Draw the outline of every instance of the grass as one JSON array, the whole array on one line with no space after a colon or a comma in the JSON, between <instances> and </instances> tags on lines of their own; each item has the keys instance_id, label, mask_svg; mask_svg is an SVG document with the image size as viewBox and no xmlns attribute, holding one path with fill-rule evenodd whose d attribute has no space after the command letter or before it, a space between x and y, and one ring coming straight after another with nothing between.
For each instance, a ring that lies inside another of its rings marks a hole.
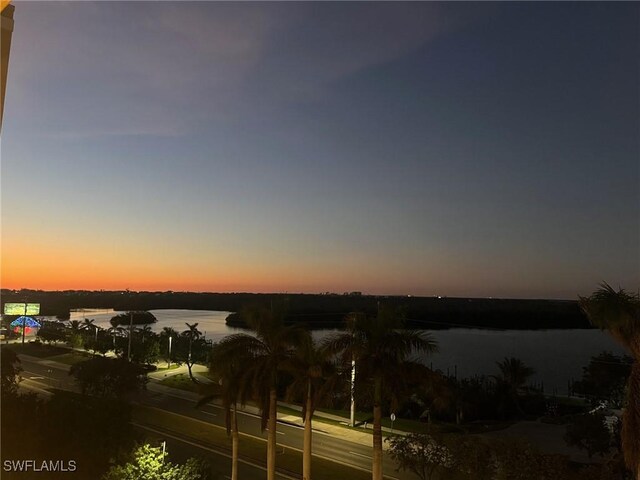
<instances>
[{"instance_id":1,"label":"grass","mask_svg":"<svg viewBox=\"0 0 640 480\"><path fill-rule=\"evenodd\" d=\"M187 374L177 374L168 377L160 381L160 384L173 388L199 393L199 389L198 385L194 384L191 380Z\"/></svg>"},{"instance_id":2,"label":"grass","mask_svg":"<svg viewBox=\"0 0 640 480\"><path fill-rule=\"evenodd\" d=\"M12 344L2 345L2 348L8 348L20 355L22 354L40 358L46 358L58 355L67 354L70 352L69 348L54 346L50 345L33 343L17 344Z\"/></svg>"},{"instance_id":3,"label":"grass","mask_svg":"<svg viewBox=\"0 0 640 480\"><path fill-rule=\"evenodd\" d=\"M50 358L50 360L69 365L73 365L77 363L85 361L93 357L93 356L85 352L76 352L74 353L66 353L62 355L57 355Z\"/></svg>"},{"instance_id":4,"label":"grass","mask_svg":"<svg viewBox=\"0 0 640 480\"><path fill-rule=\"evenodd\" d=\"M133 412L133 421L164 430L180 434L208 446L231 453L231 441L224 428L186 417L151 407L141 406L135 406ZM314 480L334 480L338 478L347 478L351 480L365 480L371 477L370 473L339 464L320 458L313 458ZM264 466L266 459L266 440L240 433L240 440L239 444L240 458ZM291 448L278 445L277 468L297 474L301 474L302 452Z\"/></svg>"},{"instance_id":5,"label":"grass","mask_svg":"<svg viewBox=\"0 0 640 480\"><path fill-rule=\"evenodd\" d=\"M171 364L171 366L167 368L166 366L164 367L158 367L156 371L158 372L161 371L168 371L176 369L180 367L181 366L175 363L173 364Z\"/></svg>"}]
</instances>

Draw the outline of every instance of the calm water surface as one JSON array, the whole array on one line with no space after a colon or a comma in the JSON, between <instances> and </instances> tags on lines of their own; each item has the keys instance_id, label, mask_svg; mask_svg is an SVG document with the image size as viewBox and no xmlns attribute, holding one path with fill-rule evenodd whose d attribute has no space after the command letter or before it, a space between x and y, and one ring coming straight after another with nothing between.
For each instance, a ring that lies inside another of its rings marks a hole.
<instances>
[{"instance_id":1,"label":"calm water surface","mask_svg":"<svg viewBox=\"0 0 640 480\"><path fill-rule=\"evenodd\" d=\"M496 362L506 357L518 357L537 371L532 381L544 382L545 392L550 393L555 389L559 394L566 393L568 382L581 377L582 369L588 362L590 357L606 350L620 355L625 351L605 333L598 330L539 330L535 331L462 329L427 331L438 343L440 351L423 360L436 369L463 377L478 375L489 375L497 373ZM164 309L151 311L159 321L151 327L158 333L165 326L171 327L180 332L187 329L185 323L198 323L198 328L209 340L218 341L231 333L246 332L245 330L228 327L224 321L230 312ZM97 325L108 328L110 318L119 313L112 310L87 309L71 312L71 320L94 319ZM334 331L328 330L314 332L315 339L322 339Z\"/></svg>"}]
</instances>

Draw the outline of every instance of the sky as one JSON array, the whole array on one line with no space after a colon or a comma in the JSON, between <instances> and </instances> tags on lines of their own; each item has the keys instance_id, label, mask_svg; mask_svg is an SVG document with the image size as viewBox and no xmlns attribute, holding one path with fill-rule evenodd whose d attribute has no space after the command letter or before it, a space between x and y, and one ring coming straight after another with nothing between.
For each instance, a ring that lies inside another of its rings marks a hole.
<instances>
[{"instance_id":1,"label":"sky","mask_svg":"<svg viewBox=\"0 0 640 480\"><path fill-rule=\"evenodd\" d=\"M406 3L16 2L1 149L2 288L279 292L361 291L370 294L572 299L591 293L603 281L635 291L640 284L640 3L531 3Z\"/></svg>"}]
</instances>

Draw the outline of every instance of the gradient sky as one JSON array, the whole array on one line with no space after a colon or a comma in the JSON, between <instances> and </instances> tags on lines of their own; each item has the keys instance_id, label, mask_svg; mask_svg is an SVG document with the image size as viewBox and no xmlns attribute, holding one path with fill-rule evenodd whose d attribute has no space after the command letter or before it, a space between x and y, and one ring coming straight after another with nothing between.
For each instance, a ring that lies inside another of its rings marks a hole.
<instances>
[{"instance_id":1,"label":"gradient sky","mask_svg":"<svg viewBox=\"0 0 640 480\"><path fill-rule=\"evenodd\" d=\"M357 3L17 2L2 137L2 287L7 288L308 292L357 290L375 294L569 298L591 293L602 280L636 291L640 282L639 3Z\"/></svg>"}]
</instances>

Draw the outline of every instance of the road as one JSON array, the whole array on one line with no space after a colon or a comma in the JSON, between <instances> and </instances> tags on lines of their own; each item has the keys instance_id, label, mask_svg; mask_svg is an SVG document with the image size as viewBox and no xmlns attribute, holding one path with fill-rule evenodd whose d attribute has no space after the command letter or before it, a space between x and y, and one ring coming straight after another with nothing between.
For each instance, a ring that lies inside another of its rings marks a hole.
<instances>
[{"instance_id":1,"label":"road","mask_svg":"<svg viewBox=\"0 0 640 480\"><path fill-rule=\"evenodd\" d=\"M147 391L140 395L137 401L144 405L156 408L223 428L225 420L223 411L218 405L209 404L200 409L195 408L195 394L167 388L150 380L147 386ZM370 472L371 468L371 447L343 439L322 431L321 423L314 431L313 446L313 457L323 458L347 466ZM78 391L72 377L55 362L49 365L47 361L20 356L23 370L21 386L41 393L47 389L56 388L65 390ZM300 447L303 443L303 429L299 426L278 421L277 440L279 446L301 451ZM239 432L266 441L266 432L261 432L260 419L257 415L247 412L239 412L238 420ZM392 460L385 455L384 466L385 477L391 480L405 477L394 470ZM171 441L177 444L181 442L193 449L193 442L181 435L175 434ZM199 444L195 446L211 454L207 446ZM141 427L154 428L150 424Z\"/></svg>"}]
</instances>

